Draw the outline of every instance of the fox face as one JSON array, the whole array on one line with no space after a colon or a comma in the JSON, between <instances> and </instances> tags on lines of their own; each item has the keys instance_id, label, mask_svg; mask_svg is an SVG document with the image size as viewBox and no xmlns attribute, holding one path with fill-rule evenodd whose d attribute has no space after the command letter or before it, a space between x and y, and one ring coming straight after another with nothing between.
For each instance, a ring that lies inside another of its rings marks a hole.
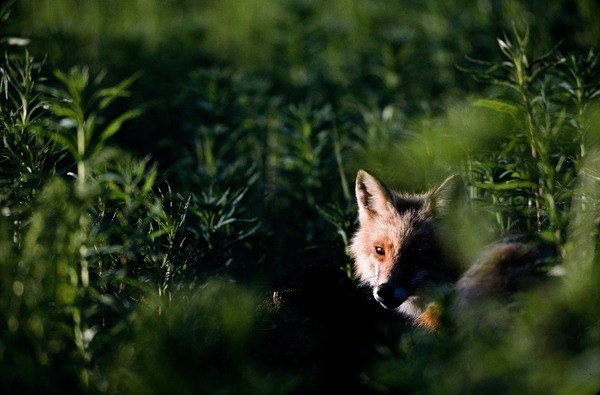
<instances>
[{"instance_id":1,"label":"fox face","mask_svg":"<svg viewBox=\"0 0 600 395\"><path fill-rule=\"evenodd\" d=\"M400 193L389 188L364 170L360 170L357 175L355 188L359 217L359 226L351 241L350 252L354 259L355 272L360 281L372 289L375 300L387 309L396 309L416 319L420 318L424 313L428 304L427 291L441 283L452 283L457 280L459 272L451 258L446 252L440 236L443 218L451 214L450 204L458 193L465 193L463 181L460 176L451 176L435 189L421 194L412 194Z\"/></svg>"}]
</instances>

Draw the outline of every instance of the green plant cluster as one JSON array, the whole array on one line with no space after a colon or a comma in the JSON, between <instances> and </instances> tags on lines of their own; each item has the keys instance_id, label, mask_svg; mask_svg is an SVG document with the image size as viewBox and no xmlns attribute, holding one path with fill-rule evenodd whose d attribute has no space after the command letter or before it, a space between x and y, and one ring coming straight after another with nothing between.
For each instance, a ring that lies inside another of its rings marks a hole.
<instances>
[{"instance_id":1,"label":"green plant cluster","mask_svg":"<svg viewBox=\"0 0 600 395\"><path fill-rule=\"evenodd\" d=\"M0 384L1 393L185 394L314 393L357 391L361 393L529 393L592 394L600 391L600 267L597 259L600 180L600 57L597 53L599 7L594 1L494 2L295 0L143 1L21 1L0 5ZM345 295L341 284L355 281L346 249L356 222L352 177L363 167L400 190L419 191L456 172L465 176L473 214L459 219L460 252L469 258L493 238L515 231L535 233L558 252L539 269L552 279L541 290L517 297L510 306L487 304L459 328L431 334ZM322 312L307 320L280 316L270 308L274 282L309 264L308 272L337 279L310 309Z\"/></svg>"}]
</instances>

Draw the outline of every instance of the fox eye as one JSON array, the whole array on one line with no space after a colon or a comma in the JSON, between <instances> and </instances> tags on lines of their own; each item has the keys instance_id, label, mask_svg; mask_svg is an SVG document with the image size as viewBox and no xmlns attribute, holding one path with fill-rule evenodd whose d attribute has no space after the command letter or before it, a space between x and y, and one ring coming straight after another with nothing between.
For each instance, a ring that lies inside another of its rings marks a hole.
<instances>
[{"instance_id":1,"label":"fox eye","mask_svg":"<svg viewBox=\"0 0 600 395\"><path fill-rule=\"evenodd\" d=\"M385 251L383 247L377 246L375 248L375 252L379 255L383 256L385 255Z\"/></svg>"}]
</instances>

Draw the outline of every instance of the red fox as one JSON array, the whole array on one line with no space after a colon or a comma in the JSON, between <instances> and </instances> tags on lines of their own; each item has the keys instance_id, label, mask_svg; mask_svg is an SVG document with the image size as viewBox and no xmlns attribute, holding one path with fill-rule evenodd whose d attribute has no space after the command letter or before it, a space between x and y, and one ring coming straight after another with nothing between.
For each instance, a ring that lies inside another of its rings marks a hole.
<instances>
[{"instance_id":1,"label":"red fox","mask_svg":"<svg viewBox=\"0 0 600 395\"><path fill-rule=\"evenodd\" d=\"M359 170L355 184L359 225L350 243L349 251L354 260L355 273L361 283L371 288L376 301L386 308L395 310L411 318L417 325L436 330L440 325L440 308L434 301L444 289L456 293L455 306L463 307L488 296L509 292L516 283L510 279L519 267L539 259L539 251L520 241L512 241L501 243L490 248L468 270L464 271L449 237L454 231L444 222L449 216L456 215L454 203L462 199L466 203L466 190L461 175L450 176L436 188L421 194L410 194L394 191L364 170Z\"/></svg>"}]
</instances>

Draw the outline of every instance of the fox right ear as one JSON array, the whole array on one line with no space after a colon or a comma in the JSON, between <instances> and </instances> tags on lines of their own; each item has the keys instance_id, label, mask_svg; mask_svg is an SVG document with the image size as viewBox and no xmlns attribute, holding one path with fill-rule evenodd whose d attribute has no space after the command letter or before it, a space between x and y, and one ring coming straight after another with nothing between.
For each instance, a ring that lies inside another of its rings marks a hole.
<instances>
[{"instance_id":1,"label":"fox right ear","mask_svg":"<svg viewBox=\"0 0 600 395\"><path fill-rule=\"evenodd\" d=\"M359 170L356 179L355 192L359 210L359 221L362 222L376 215L386 214L391 208L390 204L391 200L388 190L381 182L364 170Z\"/></svg>"},{"instance_id":2,"label":"fox right ear","mask_svg":"<svg viewBox=\"0 0 600 395\"><path fill-rule=\"evenodd\" d=\"M463 180L461 176L457 174L448 177L442 184L432 191L429 197L429 206L433 209L434 213L440 217L451 215L456 213L455 209L466 204L467 198L467 191Z\"/></svg>"}]
</instances>

